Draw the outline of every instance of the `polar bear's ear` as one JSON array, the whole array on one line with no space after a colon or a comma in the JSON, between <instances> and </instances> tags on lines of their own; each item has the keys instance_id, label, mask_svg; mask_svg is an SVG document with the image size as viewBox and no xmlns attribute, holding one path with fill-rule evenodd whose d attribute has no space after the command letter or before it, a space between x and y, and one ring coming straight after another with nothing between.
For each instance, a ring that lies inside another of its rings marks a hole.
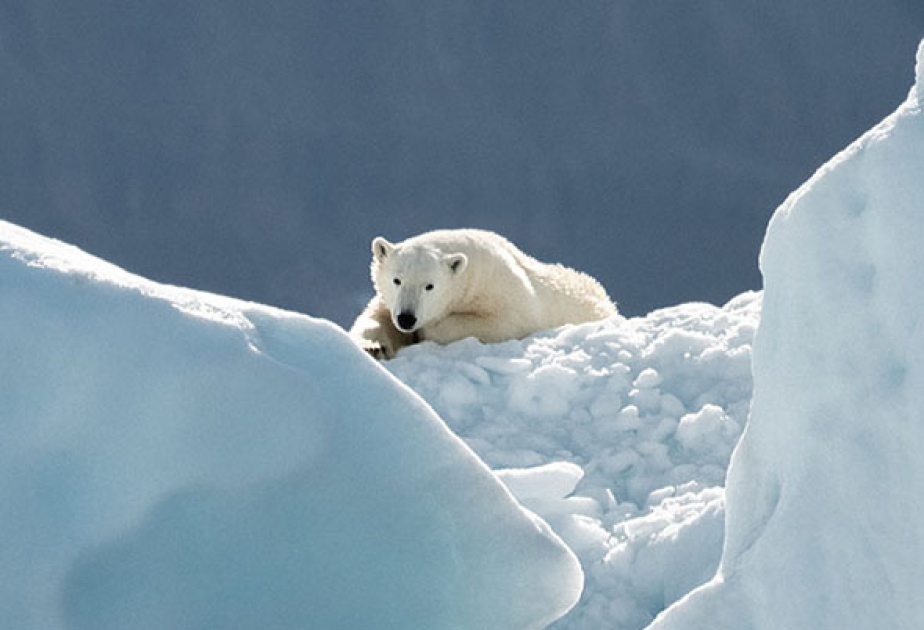
<instances>
[{"instance_id":1,"label":"polar bear's ear","mask_svg":"<svg viewBox=\"0 0 924 630\"><path fill-rule=\"evenodd\" d=\"M444 260L449 267L453 274L457 274L463 271L466 267L468 263L468 258L463 252L444 256Z\"/></svg>"},{"instance_id":2,"label":"polar bear's ear","mask_svg":"<svg viewBox=\"0 0 924 630\"><path fill-rule=\"evenodd\" d=\"M379 261L383 260L394 250L394 245L382 237L376 237L372 242L372 252L375 259Z\"/></svg>"}]
</instances>

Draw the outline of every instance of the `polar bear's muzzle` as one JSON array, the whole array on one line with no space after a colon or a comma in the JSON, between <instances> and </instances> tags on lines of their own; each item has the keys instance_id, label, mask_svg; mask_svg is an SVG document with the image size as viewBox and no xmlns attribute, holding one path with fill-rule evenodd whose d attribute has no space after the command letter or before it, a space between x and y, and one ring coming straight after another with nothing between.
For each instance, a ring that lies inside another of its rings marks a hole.
<instances>
[{"instance_id":1,"label":"polar bear's muzzle","mask_svg":"<svg viewBox=\"0 0 924 630\"><path fill-rule=\"evenodd\" d=\"M417 318L413 312L404 310L398 314L395 319L396 326L403 332L412 333L417 323Z\"/></svg>"}]
</instances>

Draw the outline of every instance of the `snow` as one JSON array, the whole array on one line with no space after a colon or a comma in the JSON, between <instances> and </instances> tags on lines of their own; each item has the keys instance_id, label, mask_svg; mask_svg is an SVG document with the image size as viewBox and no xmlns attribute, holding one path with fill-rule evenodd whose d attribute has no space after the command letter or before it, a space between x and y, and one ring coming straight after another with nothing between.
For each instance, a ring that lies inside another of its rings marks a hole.
<instances>
[{"instance_id":1,"label":"snow","mask_svg":"<svg viewBox=\"0 0 924 630\"><path fill-rule=\"evenodd\" d=\"M337 326L293 313L146 281L68 246L0 222L0 506L0 627L24 630L182 628L469 629L540 629L567 611L581 594L582 574L577 560L543 521L523 510L490 472L417 396L357 349Z\"/></svg>"},{"instance_id":2,"label":"snow","mask_svg":"<svg viewBox=\"0 0 924 630\"><path fill-rule=\"evenodd\" d=\"M583 476L583 469L578 465L566 462L555 462L527 469L499 469L494 471L508 489L520 500L545 498L554 500L567 498L573 492Z\"/></svg>"},{"instance_id":3,"label":"snow","mask_svg":"<svg viewBox=\"0 0 924 630\"><path fill-rule=\"evenodd\" d=\"M924 260L921 236L924 232L924 41L917 52L916 86L898 110L826 164L775 212L760 255L765 284L763 312L754 347L754 401L748 427L733 457L727 484L727 535L720 568L713 580L683 600L652 625L652 630L891 629L916 630L924 626L924 600L919 596L924 579L924 509L919 499L924 487L924 326L924 286L919 279Z\"/></svg>"},{"instance_id":4,"label":"snow","mask_svg":"<svg viewBox=\"0 0 924 630\"><path fill-rule=\"evenodd\" d=\"M726 463L740 435L741 428L738 422L728 416L720 406L709 404L705 404L698 412L684 415L680 420L676 433L676 437L682 447L688 451L695 452L701 456L703 461L713 461L719 464Z\"/></svg>"},{"instance_id":5,"label":"snow","mask_svg":"<svg viewBox=\"0 0 924 630\"><path fill-rule=\"evenodd\" d=\"M714 575L721 553L724 525L724 477L731 451L745 423L751 397L750 344L759 318L760 294L746 292L721 308L706 304L688 304L657 311L643 318L610 320L538 333L524 340L484 346L471 338L445 347L426 342L406 348L384 366L426 399L454 431L470 445L526 507L541 515L579 557L585 573L585 590L578 607L551 627L557 630L636 630L647 625L662 609Z\"/></svg>"},{"instance_id":6,"label":"snow","mask_svg":"<svg viewBox=\"0 0 924 630\"><path fill-rule=\"evenodd\" d=\"M750 345L760 310L760 294L745 293L723 307L691 303L655 312L644 318L611 320L539 333L527 339L486 346L470 339L445 347L427 343L405 349L382 368L358 351L335 325L271 308L149 282L75 249L2 223L0 281L6 298L0 306L4 432L0 476L4 571L0 599L5 624L25 628L228 627L319 627L327 627L530 628L635 630L714 572L720 558L724 510L722 484L731 446L744 424L750 398ZM394 375L431 404L458 437Z\"/></svg>"}]
</instances>

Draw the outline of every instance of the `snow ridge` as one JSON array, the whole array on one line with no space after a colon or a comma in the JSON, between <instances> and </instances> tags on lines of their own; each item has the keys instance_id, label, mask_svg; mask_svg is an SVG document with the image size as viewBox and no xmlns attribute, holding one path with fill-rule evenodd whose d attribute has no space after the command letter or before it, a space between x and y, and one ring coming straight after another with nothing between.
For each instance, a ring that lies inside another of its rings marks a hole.
<instances>
[{"instance_id":1,"label":"snow ridge","mask_svg":"<svg viewBox=\"0 0 924 630\"><path fill-rule=\"evenodd\" d=\"M564 614L579 598L583 579L578 561L544 522L521 508L494 476L425 404L368 357L334 324L263 306L152 283L64 245L0 221L0 540L0 627L27 630L80 630L325 628L332 630L432 628L436 629L539 630Z\"/></svg>"},{"instance_id":2,"label":"snow ridge","mask_svg":"<svg viewBox=\"0 0 924 630\"><path fill-rule=\"evenodd\" d=\"M525 340L485 346L472 339L443 347L427 343L406 348L384 366L428 400L458 435L493 468L523 505L541 515L579 557L585 570L585 593L575 610L551 627L557 630L639 630L665 607L714 574L721 552L724 510L722 487L730 454L744 425L750 400L750 344L759 316L760 294L746 293L721 308L705 304L687 304L655 312L644 318L610 320L539 333Z\"/></svg>"},{"instance_id":3,"label":"snow ridge","mask_svg":"<svg viewBox=\"0 0 924 630\"><path fill-rule=\"evenodd\" d=\"M779 628L832 630L919 629L924 621L924 604L918 595L924 582L924 550L918 533L924 528L924 507L912 498L924 493L924 425L921 421L924 404L924 291L919 272L924 266L924 177L924 110L918 105L924 82L924 42L917 52L917 85L902 106L822 168L774 214L761 252L761 267L765 280L763 311L754 346L754 394L748 427L733 455L726 486L727 532L721 567L714 579L665 613L651 630L775 630Z\"/></svg>"}]
</instances>

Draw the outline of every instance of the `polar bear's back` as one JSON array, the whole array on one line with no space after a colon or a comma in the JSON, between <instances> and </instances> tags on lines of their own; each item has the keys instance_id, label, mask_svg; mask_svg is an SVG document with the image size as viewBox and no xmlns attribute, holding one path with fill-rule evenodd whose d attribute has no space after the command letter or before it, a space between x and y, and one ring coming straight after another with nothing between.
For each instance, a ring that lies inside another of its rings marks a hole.
<instances>
[{"instance_id":1,"label":"polar bear's back","mask_svg":"<svg viewBox=\"0 0 924 630\"><path fill-rule=\"evenodd\" d=\"M604 288L591 276L560 264L550 264L537 262L528 269L541 302L545 305L546 326L551 328L567 324L575 324L604 319L616 314L617 310Z\"/></svg>"},{"instance_id":2,"label":"polar bear's back","mask_svg":"<svg viewBox=\"0 0 924 630\"><path fill-rule=\"evenodd\" d=\"M461 252L468 256L474 277L471 295L484 305L491 304L494 311L500 301L512 317L521 317L526 325L534 329L551 328L567 324L574 324L603 319L616 314L616 308L603 287L591 276L560 264L544 263L525 253L504 237L491 231L474 229L456 229L431 231L404 241L403 246L415 245L433 248L447 254ZM463 303L460 308L468 308Z\"/></svg>"}]
</instances>

